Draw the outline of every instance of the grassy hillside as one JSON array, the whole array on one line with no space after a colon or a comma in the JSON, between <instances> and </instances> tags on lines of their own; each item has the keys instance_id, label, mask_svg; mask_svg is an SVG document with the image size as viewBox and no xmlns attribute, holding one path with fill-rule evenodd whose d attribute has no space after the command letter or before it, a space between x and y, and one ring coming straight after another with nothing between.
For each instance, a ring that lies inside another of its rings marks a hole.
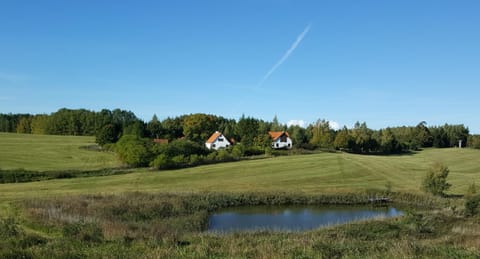
<instances>
[{"instance_id":1,"label":"grassy hillside","mask_svg":"<svg viewBox=\"0 0 480 259\"><path fill-rule=\"evenodd\" d=\"M56 170L72 169L79 170L87 170L114 167L118 167L120 164L114 153L106 152L99 152L85 149L84 147L94 145L94 137L72 136L60 136L44 135L22 134L0 133L0 169L16 169L20 168L37 171Z\"/></svg>"},{"instance_id":2,"label":"grassy hillside","mask_svg":"<svg viewBox=\"0 0 480 259\"><path fill-rule=\"evenodd\" d=\"M468 149L428 149L417 154L398 156L370 156L339 153L323 153L312 155L288 156L257 160L225 163L178 170L162 171L151 171L147 169L140 169L135 173L105 177L96 177L35 182L20 184L3 184L0 192L1 196L7 199L25 197L91 193L119 193L129 191L168 192L195 192L202 191L241 192L264 191L268 192L283 191L309 193L330 193L360 191L371 188L382 189L390 182L394 191L413 192L419 192L421 181L430 165L435 161L443 161L451 170L448 180L453 185L449 193L461 194L465 192L469 184L474 181L480 184L480 151Z\"/></svg>"},{"instance_id":3,"label":"grassy hillside","mask_svg":"<svg viewBox=\"0 0 480 259\"><path fill-rule=\"evenodd\" d=\"M0 257L64 258L68 257L103 258L127 257L132 258L306 258L408 258L417 256L431 258L475 258L480 256L478 217L463 217L463 201L458 199L442 199L408 193L419 193L421 180L430 165L437 160L449 166L451 172L448 179L452 186L450 193L463 194L472 181L480 183L480 151L467 149L428 149L411 155L393 156L371 156L340 153L288 156L202 166L180 170L160 171L141 169L129 174L43 181L24 183L0 184ZM253 232L224 235L206 234L202 232L208 219L208 213L221 206L254 205L259 201L278 203L296 201L336 202L340 200L352 202L367 200L370 194L364 193L365 189L386 189L387 182L391 184L395 201L402 197L422 210L397 219L362 222L298 233ZM79 147L93 144L93 138L0 134L0 166L6 168L27 168L31 170L51 170L97 168L119 165L113 154L86 150ZM420 204L433 204L435 209Z\"/></svg>"}]
</instances>

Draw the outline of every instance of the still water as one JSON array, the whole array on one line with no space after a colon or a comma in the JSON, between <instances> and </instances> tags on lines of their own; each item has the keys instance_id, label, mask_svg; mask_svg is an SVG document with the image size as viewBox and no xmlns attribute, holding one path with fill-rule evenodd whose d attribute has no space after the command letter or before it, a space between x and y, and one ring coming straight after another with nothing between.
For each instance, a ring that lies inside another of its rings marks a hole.
<instances>
[{"instance_id":1,"label":"still water","mask_svg":"<svg viewBox=\"0 0 480 259\"><path fill-rule=\"evenodd\" d=\"M210 216L208 231L217 232L247 231L256 230L303 231L331 225L357 221L375 218L386 218L399 216L403 215L403 212L392 207L349 206L327 206L256 206L252 207L243 207L229 208L218 211Z\"/></svg>"}]
</instances>

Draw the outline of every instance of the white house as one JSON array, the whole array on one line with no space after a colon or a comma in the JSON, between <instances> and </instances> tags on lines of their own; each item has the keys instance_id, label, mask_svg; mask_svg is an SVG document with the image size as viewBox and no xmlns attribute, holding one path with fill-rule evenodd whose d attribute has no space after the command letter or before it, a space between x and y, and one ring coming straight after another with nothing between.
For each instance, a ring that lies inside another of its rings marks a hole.
<instances>
[{"instance_id":1,"label":"white house","mask_svg":"<svg viewBox=\"0 0 480 259\"><path fill-rule=\"evenodd\" d=\"M206 141L205 145L208 149L212 149L219 150L217 149L227 148L232 145L231 144L230 141L226 138L225 138L223 134L217 131L216 132L212 134L208 140Z\"/></svg>"},{"instance_id":2,"label":"white house","mask_svg":"<svg viewBox=\"0 0 480 259\"><path fill-rule=\"evenodd\" d=\"M272 148L275 149L291 149L292 147L292 141L288 134L289 133L284 131L280 131L278 132L269 132L269 134L273 141L272 142Z\"/></svg>"}]
</instances>

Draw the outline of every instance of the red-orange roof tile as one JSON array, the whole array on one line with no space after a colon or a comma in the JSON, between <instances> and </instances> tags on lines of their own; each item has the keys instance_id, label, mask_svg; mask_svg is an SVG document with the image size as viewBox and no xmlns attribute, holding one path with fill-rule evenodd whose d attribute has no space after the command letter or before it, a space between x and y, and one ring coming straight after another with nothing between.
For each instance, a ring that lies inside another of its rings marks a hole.
<instances>
[{"instance_id":1,"label":"red-orange roof tile","mask_svg":"<svg viewBox=\"0 0 480 259\"><path fill-rule=\"evenodd\" d=\"M210 137L206 142L207 143L213 143L218 137L222 135L222 133L221 133L217 131L218 132L213 133Z\"/></svg>"},{"instance_id":2,"label":"red-orange roof tile","mask_svg":"<svg viewBox=\"0 0 480 259\"><path fill-rule=\"evenodd\" d=\"M283 131L279 131L273 132L271 131L267 133L272 137L272 138L274 141L280 137L284 134L288 137L289 137L288 132Z\"/></svg>"}]
</instances>

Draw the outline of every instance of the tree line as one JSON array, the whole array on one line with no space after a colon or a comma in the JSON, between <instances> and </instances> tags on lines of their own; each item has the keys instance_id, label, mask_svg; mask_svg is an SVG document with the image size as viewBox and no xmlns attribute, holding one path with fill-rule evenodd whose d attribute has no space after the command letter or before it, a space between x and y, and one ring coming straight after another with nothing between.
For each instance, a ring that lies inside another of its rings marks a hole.
<instances>
[{"instance_id":1,"label":"tree line","mask_svg":"<svg viewBox=\"0 0 480 259\"><path fill-rule=\"evenodd\" d=\"M220 131L228 138L240 143L245 147L257 147L261 149L271 146L268 131L288 131L295 147L307 149L333 149L356 153L362 153L385 154L398 153L429 147L441 148L458 146L460 139L462 147L470 146L476 148L480 148L480 135L470 135L468 128L461 124L455 125L427 126L427 122L421 122L414 126L390 127L378 130L370 129L365 122L358 122L351 128L333 129L328 121L320 119L306 127L302 127L295 125L288 126L279 122L276 115L271 122L243 115L238 120L225 118L221 116L200 113L177 116L159 120L155 114L150 121L145 122L138 118L133 112L118 109L112 110L104 109L98 112L81 109L69 109L63 108L49 115L43 114L38 115L24 114L0 114L0 131L7 132L66 135L83 135L96 136L97 142L102 145L116 142L124 135L134 135L141 138L158 138L173 141L179 139L185 139L202 145L214 131Z\"/></svg>"},{"instance_id":2,"label":"tree line","mask_svg":"<svg viewBox=\"0 0 480 259\"><path fill-rule=\"evenodd\" d=\"M116 130L119 137L124 132L132 131L138 125L144 125L143 121L136 117L133 112L118 109L112 110L104 109L98 112L81 109L69 109L63 108L49 115L45 114L31 115L33 114L0 114L0 132L9 132L24 133L41 134L64 135L93 136L97 134L100 130L108 125L113 126Z\"/></svg>"}]
</instances>

